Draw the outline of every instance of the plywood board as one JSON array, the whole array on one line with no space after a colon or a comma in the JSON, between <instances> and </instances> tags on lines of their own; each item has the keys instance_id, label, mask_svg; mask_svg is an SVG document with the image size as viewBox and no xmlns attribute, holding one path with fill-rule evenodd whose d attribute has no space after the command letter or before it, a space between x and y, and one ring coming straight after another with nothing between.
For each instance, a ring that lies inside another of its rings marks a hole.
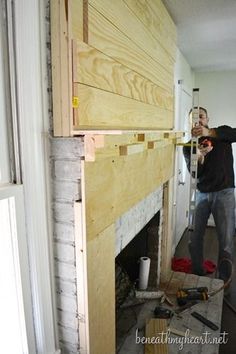
<instances>
[{"instance_id":1,"label":"plywood board","mask_svg":"<svg viewBox=\"0 0 236 354\"><path fill-rule=\"evenodd\" d=\"M82 162L82 166L84 170L85 180L86 208L86 219L88 239L92 239L109 225L113 223L117 218L154 190L171 178L173 170L174 146L170 141L169 145L159 149L149 150L136 154L132 155L108 158L92 162Z\"/></svg>"},{"instance_id":2,"label":"plywood board","mask_svg":"<svg viewBox=\"0 0 236 354\"><path fill-rule=\"evenodd\" d=\"M154 1L153 4L155 11L155 13L151 7L149 1L127 0L123 0L126 4L133 12L139 19L153 36L160 43L170 56L174 59L176 55L176 33L175 26L171 23L167 24L165 19L160 16L157 16L157 12L159 14L158 6L157 1Z\"/></svg>"},{"instance_id":3,"label":"plywood board","mask_svg":"<svg viewBox=\"0 0 236 354\"><path fill-rule=\"evenodd\" d=\"M147 104L128 98L117 95L101 90L81 84L74 84L74 91L78 97L80 102L78 109L74 109L75 124L74 130L79 129L83 129L83 126L99 126L102 130L104 126L112 129L120 129L121 126L124 129L131 129L135 130L135 128L172 129L173 125L173 112L160 107Z\"/></svg>"},{"instance_id":4,"label":"plywood board","mask_svg":"<svg viewBox=\"0 0 236 354\"><path fill-rule=\"evenodd\" d=\"M168 54L161 44L143 24L136 16L132 10L128 7L124 1L120 0L112 0L112 7L110 0L89 0L89 4L94 8L111 23L118 28L121 33L127 37L140 48L141 51L145 51L156 63L156 65L160 65L166 69L170 73L172 73L173 65L174 61L172 57Z\"/></svg>"},{"instance_id":5,"label":"plywood board","mask_svg":"<svg viewBox=\"0 0 236 354\"><path fill-rule=\"evenodd\" d=\"M89 6L89 24L88 31L89 29L88 38L89 36L88 44L104 53L105 54L148 79L152 81L163 88L167 89L172 95L173 91L174 79L173 75L174 71L174 65L167 70L166 66L158 65L156 61L151 58L146 52L139 47L116 27L91 6Z\"/></svg>"},{"instance_id":6,"label":"plywood board","mask_svg":"<svg viewBox=\"0 0 236 354\"><path fill-rule=\"evenodd\" d=\"M94 239L87 242L87 261L88 283L88 295L89 317L90 349L90 353L95 354L108 354L115 353L115 228L113 224L95 237Z\"/></svg>"},{"instance_id":7,"label":"plywood board","mask_svg":"<svg viewBox=\"0 0 236 354\"><path fill-rule=\"evenodd\" d=\"M149 6L152 12L153 12L153 16L154 16L159 19L162 24L163 22L164 29L166 32L172 36L173 40L177 41L177 32L176 27L170 15L164 5L162 1L163 0L146 0L148 3L148 8Z\"/></svg>"},{"instance_id":8,"label":"plywood board","mask_svg":"<svg viewBox=\"0 0 236 354\"><path fill-rule=\"evenodd\" d=\"M173 110L173 95L168 92L164 89L124 65L83 42L74 40L73 43L73 81L95 87L127 97L131 98L150 104L156 105L166 109Z\"/></svg>"},{"instance_id":9,"label":"plywood board","mask_svg":"<svg viewBox=\"0 0 236 354\"><path fill-rule=\"evenodd\" d=\"M83 0L69 0L68 2L70 9L70 15L71 37L73 39L77 39L83 41L84 36L83 25Z\"/></svg>"}]
</instances>

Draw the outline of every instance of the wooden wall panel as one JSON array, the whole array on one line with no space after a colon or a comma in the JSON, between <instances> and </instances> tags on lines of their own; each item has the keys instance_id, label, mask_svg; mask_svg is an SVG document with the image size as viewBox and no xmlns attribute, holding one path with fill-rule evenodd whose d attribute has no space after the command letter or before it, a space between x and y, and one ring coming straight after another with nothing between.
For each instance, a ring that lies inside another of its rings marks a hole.
<instances>
[{"instance_id":1,"label":"wooden wall panel","mask_svg":"<svg viewBox=\"0 0 236 354\"><path fill-rule=\"evenodd\" d=\"M150 8L153 13L153 17L154 16L163 24L165 32L166 32L171 35L174 40L176 41L177 39L177 34L176 27L172 19L164 5L163 6L162 0L146 0Z\"/></svg>"},{"instance_id":2,"label":"wooden wall panel","mask_svg":"<svg viewBox=\"0 0 236 354\"><path fill-rule=\"evenodd\" d=\"M131 99L117 95L85 85L79 84L74 84L74 91L79 98L80 103L78 108L74 109L75 121L80 125L74 128L77 129L90 126L96 128L108 127L111 129L131 129L134 127L148 129L161 129L164 127L167 129L173 129L173 112L156 106L147 104Z\"/></svg>"},{"instance_id":3,"label":"wooden wall panel","mask_svg":"<svg viewBox=\"0 0 236 354\"><path fill-rule=\"evenodd\" d=\"M129 68L118 62L94 48L81 41L73 40L73 78L74 82L88 85L123 96L131 98L146 103L159 106L172 111L173 109L173 95L169 93L164 89Z\"/></svg>"},{"instance_id":4,"label":"wooden wall panel","mask_svg":"<svg viewBox=\"0 0 236 354\"><path fill-rule=\"evenodd\" d=\"M173 116L170 124L170 113L173 109L173 93L174 45L167 46L164 35L157 35L161 30L154 30L155 21L149 21L154 24L149 28L141 15L140 6L143 5L147 17L158 14L159 27L166 30L168 37L175 43L175 28L163 5L160 1L153 1L115 0L111 3L107 0L73 0L69 1L53 0L51 4L52 32L52 59L54 136L68 136L73 134L78 125L101 129L105 126L114 129L144 128L163 129L170 129L173 125ZM104 117L97 116L95 120L91 117L86 118L88 123L84 124L84 119L78 118L78 110L73 115L73 108L78 108L78 99L80 103L80 109L83 113L88 111L88 103L94 102L94 97L103 95L90 89L84 96L84 89L80 98L77 94L77 86L73 87L73 82L79 83L113 93L113 102L119 102L119 96L124 96L134 100L132 104L128 103L132 109L127 123L127 111L120 120L120 112L117 112L118 119L113 120L114 113L104 121ZM140 109L139 101L150 105L146 108L148 113L133 119L132 114ZM158 118L149 119L149 114L155 105L165 110L159 111ZM71 44L73 40L79 41L76 47L72 62ZM88 99L88 92L93 96Z\"/></svg>"},{"instance_id":5,"label":"wooden wall panel","mask_svg":"<svg viewBox=\"0 0 236 354\"><path fill-rule=\"evenodd\" d=\"M89 32L88 37L88 44L97 49L138 73L148 79L172 93L173 89L173 77L174 63L169 67L160 65L147 54L144 50L139 47L123 33L97 11L93 7L89 6L89 23L88 28ZM145 44L143 44L143 45L145 49Z\"/></svg>"},{"instance_id":6,"label":"wooden wall panel","mask_svg":"<svg viewBox=\"0 0 236 354\"><path fill-rule=\"evenodd\" d=\"M152 34L154 38L158 41L171 57L174 61L176 54L176 30L174 25L173 27L173 21L169 17L167 13L162 18L160 15L160 7L161 5L159 1L151 1L129 0L123 0L126 4L134 13L144 25L150 34ZM166 18L170 20L166 20ZM168 21L168 25L166 22Z\"/></svg>"},{"instance_id":7,"label":"wooden wall panel","mask_svg":"<svg viewBox=\"0 0 236 354\"><path fill-rule=\"evenodd\" d=\"M68 1L71 16L70 18L71 36L72 39L77 39L83 41L84 37L83 28L84 30L84 26L83 5L83 0L69 0L69 3Z\"/></svg>"},{"instance_id":8,"label":"wooden wall panel","mask_svg":"<svg viewBox=\"0 0 236 354\"><path fill-rule=\"evenodd\" d=\"M55 1L51 1L51 32L52 40L51 38L52 46L52 84L53 88L52 92L53 96L53 110L54 132L54 136L67 136L71 135L72 121L72 85L72 65L71 56L72 58L71 42L67 40L70 35L70 28L68 22L68 16L70 16L69 8L66 6L64 1Z\"/></svg>"},{"instance_id":9,"label":"wooden wall panel","mask_svg":"<svg viewBox=\"0 0 236 354\"><path fill-rule=\"evenodd\" d=\"M146 150L143 152L132 155L107 158L92 162L84 162L84 177L86 201L86 216L87 234L88 240L92 240L97 234L103 230L121 215L141 200L155 189L170 179L173 173L174 146L171 142L167 142L166 146L151 150Z\"/></svg>"},{"instance_id":10,"label":"wooden wall panel","mask_svg":"<svg viewBox=\"0 0 236 354\"><path fill-rule=\"evenodd\" d=\"M123 0L112 0L112 7L110 0L89 0L90 7L89 12L92 6L94 8L118 29L122 33L127 37L140 48L141 51L145 51L157 64L161 65L168 71L172 74L174 60L168 54L158 40L154 38L152 34L143 24L137 17L134 13L126 4Z\"/></svg>"},{"instance_id":11,"label":"wooden wall panel","mask_svg":"<svg viewBox=\"0 0 236 354\"><path fill-rule=\"evenodd\" d=\"M115 264L114 260L115 248L115 229L114 224L106 228L103 232L99 234L92 240L87 242L87 261L88 283L88 295L89 317L90 351L91 354L108 354L115 353Z\"/></svg>"}]
</instances>

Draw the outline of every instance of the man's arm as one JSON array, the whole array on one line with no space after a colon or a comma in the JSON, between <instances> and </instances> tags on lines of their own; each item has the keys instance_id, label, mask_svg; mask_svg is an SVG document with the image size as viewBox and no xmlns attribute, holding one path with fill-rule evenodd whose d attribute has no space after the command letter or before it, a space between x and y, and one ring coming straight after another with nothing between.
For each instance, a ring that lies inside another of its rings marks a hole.
<instances>
[{"instance_id":1,"label":"man's arm","mask_svg":"<svg viewBox=\"0 0 236 354\"><path fill-rule=\"evenodd\" d=\"M196 137L199 136L204 136L213 137L231 143L236 142L236 128L232 128L230 127L225 125L214 128L209 129L209 128L202 126L198 125L200 126L197 126L192 129L192 135Z\"/></svg>"}]
</instances>

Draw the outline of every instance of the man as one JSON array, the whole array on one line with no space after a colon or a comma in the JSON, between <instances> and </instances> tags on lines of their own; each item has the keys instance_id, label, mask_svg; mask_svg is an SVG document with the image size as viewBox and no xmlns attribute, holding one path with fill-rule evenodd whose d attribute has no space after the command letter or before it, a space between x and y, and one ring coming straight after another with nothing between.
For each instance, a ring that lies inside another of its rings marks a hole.
<instances>
[{"instance_id":1,"label":"man","mask_svg":"<svg viewBox=\"0 0 236 354\"><path fill-rule=\"evenodd\" d=\"M236 142L236 129L225 125L210 129L208 125L209 120L206 108L200 107L199 112L199 125L192 128L192 136L199 137L199 146L197 151L198 159L198 175L194 224L194 229L191 233L189 243L189 249L192 261L192 273L199 275L204 275L203 262L203 241L208 219L211 213L213 214L217 233L219 246L218 265L219 278L226 282L232 273L233 238L235 230L235 207L234 184L233 156L231 143ZM190 171L190 147L184 146L183 151L188 168Z\"/></svg>"}]
</instances>

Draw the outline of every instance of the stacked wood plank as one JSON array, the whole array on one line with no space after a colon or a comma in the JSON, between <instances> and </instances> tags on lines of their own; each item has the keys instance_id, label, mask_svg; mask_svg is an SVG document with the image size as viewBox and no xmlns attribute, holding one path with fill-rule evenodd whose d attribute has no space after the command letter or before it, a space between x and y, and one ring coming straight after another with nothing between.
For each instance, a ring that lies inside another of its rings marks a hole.
<instances>
[{"instance_id":1,"label":"stacked wood plank","mask_svg":"<svg viewBox=\"0 0 236 354\"><path fill-rule=\"evenodd\" d=\"M72 131L86 127L92 127L116 129L131 129L135 128L154 129L173 129L173 77L176 43L176 32L175 27L165 8L160 0L137 1L133 0L115 0L111 2L107 0L72 0L68 1L53 1L56 17L52 15L53 29L52 33L58 33L54 38L54 44L52 56L53 68L53 79L57 87L54 93L54 106L56 114L54 118L54 135L71 135ZM73 116L68 124L68 115L72 115L73 104Z\"/></svg>"}]
</instances>

